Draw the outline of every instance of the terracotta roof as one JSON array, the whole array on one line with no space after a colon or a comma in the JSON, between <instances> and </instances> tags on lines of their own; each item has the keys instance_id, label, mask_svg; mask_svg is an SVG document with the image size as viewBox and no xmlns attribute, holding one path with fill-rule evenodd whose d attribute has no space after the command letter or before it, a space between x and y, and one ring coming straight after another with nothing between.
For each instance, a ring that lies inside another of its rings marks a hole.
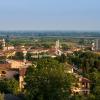
<instances>
[{"instance_id":1,"label":"terracotta roof","mask_svg":"<svg viewBox=\"0 0 100 100\"><path fill-rule=\"evenodd\" d=\"M13 49L12 50L8 50L2 52L4 53L12 53L16 50Z\"/></svg>"},{"instance_id":2,"label":"terracotta roof","mask_svg":"<svg viewBox=\"0 0 100 100\"><path fill-rule=\"evenodd\" d=\"M23 62L24 64L24 61L22 60L11 60L14 61L19 62ZM26 60L26 63L33 63L30 61Z\"/></svg>"},{"instance_id":3,"label":"terracotta roof","mask_svg":"<svg viewBox=\"0 0 100 100\"><path fill-rule=\"evenodd\" d=\"M14 50L17 52L23 52L23 50L19 49Z\"/></svg>"},{"instance_id":4,"label":"terracotta roof","mask_svg":"<svg viewBox=\"0 0 100 100\"><path fill-rule=\"evenodd\" d=\"M38 48L36 49L32 49L28 50L29 52L34 51L48 51L50 49Z\"/></svg>"},{"instance_id":5,"label":"terracotta roof","mask_svg":"<svg viewBox=\"0 0 100 100\"><path fill-rule=\"evenodd\" d=\"M3 63L5 64L0 64L0 68L8 69L11 68L11 64L7 63Z\"/></svg>"},{"instance_id":6,"label":"terracotta roof","mask_svg":"<svg viewBox=\"0 0 100 100\"><path fill-rule=\"evenodd\" d=\"M86 78L82 77L81 82L85 82L90 83L90 80Z\"/></svg>"},{"instance_id":7,"label":"terracotta roof","mask_svg":"<svg viewBox=\"0 0 100 100\"><path fill-rule=\"evenodd\" d=\"M56 49L54 48L50 49L49 48L49 53L55 53Z\"/></svg>"}]
</instances>

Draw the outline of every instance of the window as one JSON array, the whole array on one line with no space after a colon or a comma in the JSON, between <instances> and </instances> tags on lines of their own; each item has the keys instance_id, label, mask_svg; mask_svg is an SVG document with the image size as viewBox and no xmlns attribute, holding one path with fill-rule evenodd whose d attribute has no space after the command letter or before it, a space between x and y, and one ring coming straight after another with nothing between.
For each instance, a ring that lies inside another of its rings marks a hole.
<instances>
[{"instance_id":1,"label":"window","mask_svg":"<svg viewBox=\"0 0 100 100\"><path fill-rule=\"evenodd\" d=\"M1 71L1 74L6 74L6 72L5 71Z\"/></svg>"}]
</instances>

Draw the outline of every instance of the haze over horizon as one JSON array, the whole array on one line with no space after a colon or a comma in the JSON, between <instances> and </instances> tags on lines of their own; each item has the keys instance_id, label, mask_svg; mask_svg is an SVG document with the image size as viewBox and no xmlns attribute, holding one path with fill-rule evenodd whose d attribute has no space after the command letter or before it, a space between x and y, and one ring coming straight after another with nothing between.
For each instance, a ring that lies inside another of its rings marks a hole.
<instances>
[{"instance_id":1,"label":"haze over horizon","mask_svg":"<svg viewBox=\"0 0 100 100\"><path fill-rule=\"evenodd\" d=\"M100 30L100 0L0 0L0 30L79 30L96 31Z\"/></svg>"}]
</instances>

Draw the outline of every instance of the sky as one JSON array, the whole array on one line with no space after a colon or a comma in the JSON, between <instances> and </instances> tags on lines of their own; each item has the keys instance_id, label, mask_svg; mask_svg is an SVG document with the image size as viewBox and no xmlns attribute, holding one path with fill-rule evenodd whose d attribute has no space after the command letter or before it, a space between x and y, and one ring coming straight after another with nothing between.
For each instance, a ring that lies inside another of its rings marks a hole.
<instances>
[{"instance_id":1,"label":"sky","mask_svg":"<svg viewBox=\"0 0 100 100\"><path fill-rule=\"evenodd\" d=\"M0 30L91 30L100 30L100 0L0 0Z\"/></svg>"}]
</instances>

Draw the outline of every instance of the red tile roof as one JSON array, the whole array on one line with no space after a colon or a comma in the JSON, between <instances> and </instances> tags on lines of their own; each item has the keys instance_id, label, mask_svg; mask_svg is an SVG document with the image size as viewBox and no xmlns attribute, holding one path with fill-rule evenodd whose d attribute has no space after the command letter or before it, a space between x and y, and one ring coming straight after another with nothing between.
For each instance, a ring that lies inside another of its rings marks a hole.
<instances>
[{"instance_id":1,"label":"red tile roof","mask_svg":"<svg viewBox=\"0 0 100 100\"><path fill-rule=\"evenodd\" d=\"M86 78L82 77L81 83L82 82L90 83L90 80Z\"/></svg>"},{"instance_id":2,"label":"red tile roof","mask_svg":"<svg viewBox=\"0 0 100 100\"><path fill-rule=\"evenodd\" d=\"M8 69L11 68L11 64L7 63L3 63L5 64L0 64L0 68Z\"/></svg>"}]
</instances>

